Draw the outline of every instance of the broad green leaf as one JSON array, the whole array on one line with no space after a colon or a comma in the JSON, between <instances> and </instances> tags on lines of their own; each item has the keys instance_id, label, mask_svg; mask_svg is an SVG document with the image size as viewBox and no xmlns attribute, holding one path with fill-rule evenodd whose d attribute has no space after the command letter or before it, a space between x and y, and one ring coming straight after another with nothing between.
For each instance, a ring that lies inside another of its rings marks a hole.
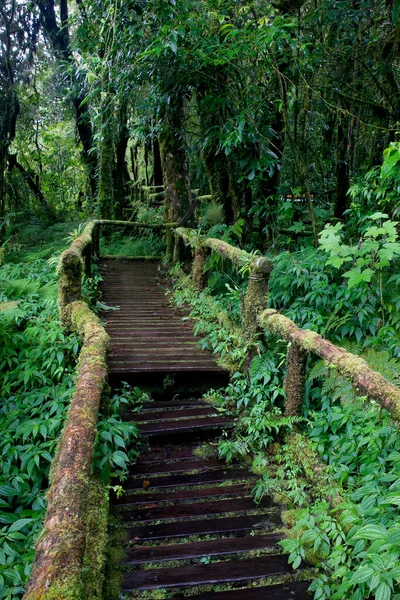
<instances>
[{"instance_id":1,"label":"broad green leaf","mask_svg":"<svg viewBox=\"0 0 400 600\"><path fill-rule=\"evenodd\" d=\"M19 531L27 525L33 521L33 519L27 518L23 519L21 519L16 521L11 525L9 529L9 533L17 531Z\"/></svg>"},{"instance_id":2,"label":"broad green leaf","mask_svg":"<svg viewBox=\"0 0 400 600\"><path fill-rule=\"evenodd\" d=\"M360 566L351 578L351 582L353 585L358 584L365 582L373 575L374 571L375 570L371 567L367 566Z\"/></svg>"},{"instance_id":3,"label":"broad green leaf","mask_svg":"<svg viewBox=\"0 0 400 600\"><path fill-rule=\"evenodd\" d=\"M375 600L390 600L391 596L391 589L389 585L385 582L381 582L377 589L375 593Z\"/></svg>"},{"instance_id":4,"label":"broad green leaf","mask_svg":"<svg viewBox=\"0 0 400 600\"><path fill-rule=\"evenodd\" d=\"M353 539L364 539L371 540L388 539L388 532L386 528L382 525L376 524L372 524L362 527L354 536L353 534Z\"/></svg>"}]
</instances>

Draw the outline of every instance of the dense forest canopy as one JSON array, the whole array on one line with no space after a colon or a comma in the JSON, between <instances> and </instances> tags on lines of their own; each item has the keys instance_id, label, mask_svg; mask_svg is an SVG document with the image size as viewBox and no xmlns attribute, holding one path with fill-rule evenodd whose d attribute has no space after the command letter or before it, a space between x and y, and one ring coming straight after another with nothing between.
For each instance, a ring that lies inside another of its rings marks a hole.
<instances>
[{"instance_id":1,"label":"dense forest canopy","mask_svg":"<svg viewBox=\"0 0 400 600\"><path fill-rule=\"evenodd\" d=\"M214 353L233 374L228 387L209 396L221 412L235 416L235 432L218 442L219 458L247 462L260 477L252 493L258 503L269 491L280 494L296 514L288 517L293 536L282 543L296 569L312 546L317 567L311 588L317 600L398 600L400 593L400 443L398 423L387 410L355 390L353 370L362 375L367 365L400 389L400 228L400 0L56 0L0 0L0 378L0 600L20 599L25 593L45 512L50 469L73 395L81 338L63 327L57 304L57 255L74 241L75 286L94 311L117 310L98 302L99 254L91 251L101 246L102 256L161 260L163 273L171 266L169 300L190 309L196 335L202 334L201 347ZM129 462L136 457L136 426L123 421L119 410L125 404L148 401L141 389L128 387L116 393L99 415L93 460L88 467L104 486L101 499L108 499L111 476L126 477ZM279 333L256 331L260 309L266 308L268 288L268 314L304 329L305 346L300 349ZM299 414L285 414L287 370L297 351ZM298 449L318 455L318 474L345 498L338 512L335 498L317 483ZM339 369L316 358L317 333L346 360ZM258 304L246 295L257 280L263 292ZM238 265L209 249L230 247ZM254 315L251 334L243 336L246 309ZM258 260L274 269L252 277ZM82 223L90 219L124 220L122 225L100 223ZM289 438L295 426L308 439ZM269 480L268 461L275 461L276 470ZM93 597L79 591L67 598ZM95 581L97 570L83 569ZM84 257L75 248L90 248ZM95 583L101 589L103 573Z\"/></svg>"},{"instance_id":2,"label":"dense forest canopy","mask_svg":"<svg viewBox=\"0 0 400 600\"><path fill-rule=\"evenodd\" d=\"M139 199L141 186L166 184L165 219L172 222L182 217L194 201L193 189L212 197L212 215L230 225L240 222L257 247L267 247L284 230L294 226L297 233L309 227L315 238L327 218L348 219L351 201L365 213L378 206L391 213L396 210L398 146L396 136L399 118L399 6L397 1L294 1L258 2L193 1L102 2L39 0L31 2L3 0L0 15L1 70L0 185L0 215L4 241L6 228L39 214L49 220L95 215L118 218ZM381 174L382 154L388 148L389 168Z\"/></svg>"}]
</instances>

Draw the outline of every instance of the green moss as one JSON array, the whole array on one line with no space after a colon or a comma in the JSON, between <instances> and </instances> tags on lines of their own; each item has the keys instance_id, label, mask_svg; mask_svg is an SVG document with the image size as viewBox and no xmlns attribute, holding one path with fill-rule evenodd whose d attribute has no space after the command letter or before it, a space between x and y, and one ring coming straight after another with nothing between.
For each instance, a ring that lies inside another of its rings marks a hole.
<instances>
[{"instance_id":1,"label":"green moss","mask_svg":"<svg viewBox=\"0 0 400 600\"><path fill-rule=\"evenodd\" d=\"M101 600L103 596L104 572L106 558L108 538L108 508L109 504L107 487L97 479L92 478L89 484L86 512L86 546L82 571L82 576L85 593L84 597L88 600Z\"/></svg>"},{"instance_id":2,"label":"green moss","mask_svg":"<svg viewBox=\"0 0 400 600\"><path fill-rule=\"evenodd\" d=\"M315 349L316 346L320 337L318 333L308 330L305 333L304 337L302 339L302 347L308 352L310 352Z\"/></svg>"}]
</instances>

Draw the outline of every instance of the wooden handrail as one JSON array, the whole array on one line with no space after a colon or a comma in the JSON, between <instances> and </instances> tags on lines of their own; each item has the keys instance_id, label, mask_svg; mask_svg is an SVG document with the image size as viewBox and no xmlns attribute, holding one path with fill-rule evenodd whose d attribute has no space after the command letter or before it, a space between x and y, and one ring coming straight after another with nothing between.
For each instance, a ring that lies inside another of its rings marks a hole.
<instances>
[{"instance_id":1,"label":"wooden handrail","mask_svg":"<svg viewBox=\"0 0 400 600\"><path fill-rule=\"evenodd\" d=\"M65 313L66 309L71 303L82 299L82 281L83 271L87 276L91 276L91 265L93 256L100 257L100 231L103 226L122 227L132 227L157 230L165 229L167 233L176 227L177 223L167 223L155 224L117 220L93 220L87 223L81 235L74 240L69 248L60 255L58 263L59 283L59 292L58 297L61 319L67 324L69 320L69 316Z\"/></svg>"},{"instance_id":2,"label":"wooden handrail","mask_svg":"<svg viewBox=\"0 0 400 600\"><path fill-rule=\"evenodd\" d=\"M400 420L400 389L369 367L365 360L333 344L315 332L299 328L293 321L272 309L266 309L269 276L273 266L272 261L266 257L256 257L221 240L202 236L193 230L182 228L175 228L176 238L194 249L194 258L192 268L192 280L200 290L204 285L204 264L207 250L211 250L228 259L237 267L249 266L249 282L245 298L243 314L243 330L246 341L251 341L258 327L285 339L288 343L286 376L284 385L286 394L285 416L300 414L303 402L307 357L310 352L314 354L336 369L340 375L351 380L356 390L375 400L390 413L395 420ZM180 256L179 246L177 242L175 254L176 261Z\"/></svg>"},{"instance_id":3,"label":"wooden handrail","mask_svg":"<svg viewBox=\"0 0 400 600\"><path fill-rule=\"evenodd\" d=\"M245 267L248 272L248 285L244 302L243 319L243 332L246 342L251 342L258 328L257 317L260 312L266 308L267 304L269 276L273 268L273 263L269 258L261 256L255 256L245 251L235 247L224 241L214 238L208 238L200 235L194 230L179 227L174 230L176 238L175 251L175 261L180 259L179 240L181 240L184 244L193 248L195 252L192 267L192 280L200 290L204 287L205 282L204 265L207 251L214 251L224 258L230 260L233 265L239 268Z\"/></svg>"},{"instance_id":4,"label":"wooden handrail","mask_svg":"<svg viewBox=\"0 0 400 600\"><path fill-rule=\"evenodd\" d=\"M93 221L87 224L83 232L60 257L58 266L59 276L59 306L62 320L74 331L80 335L83 344L79 356L75 389L64 428L58 443L52 466L43 531L36 545L36 554L31 578L23 600L64 600L86 597L83 575L85 555L90 547L90 534L87 521L89 498L94 485L101 486L99 482L92 480L92 467L97 420L101 397L106 386L108 336L99 319L81 299L83 263L86 256L90 256L93 245L93 235L99 222ZM105 548L97 548L98 552L105 552ZM99 497L105 497L103 488Z\"/></svg>"},{"instance_id":5,"label":"wooden handrail","mask_svg":"<svg viewBox=\"0 0 400 600\"><path fill-rule=\"evenodd\" d=\"M336 369L341 376L350 379L356 390L375 400L390 413L395 420L400 420L400 389L384 378L381 374L374 371L370 368L364 359L340 348L313 331L301 329L290 319L272 309L267 309L259 315L258 322L262 328L286 340L290 345L288 355L285 386L287 398L286 403L286 414L298 414L301 410L304 394L304 375L305 363L308 353L312 353L324 360L327 364Z\"/></svg>"}]
</instances>

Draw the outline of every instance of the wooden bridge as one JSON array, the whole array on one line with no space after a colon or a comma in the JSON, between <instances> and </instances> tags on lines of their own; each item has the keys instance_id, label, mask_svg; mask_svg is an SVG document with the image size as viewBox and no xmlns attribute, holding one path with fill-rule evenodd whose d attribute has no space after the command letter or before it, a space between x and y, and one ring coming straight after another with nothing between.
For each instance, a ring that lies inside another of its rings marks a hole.
<instances>
[{"instance_id":1,"label":"wooden bridge","mask_svg":"<svg viewBox=\"0 0 400 600\"><path fill-rule=\"evenodd\" d=\"M102 282L102 301L111 308L119 308L102 316L110 339L109 369L113 385L129 380L151 388L160 399L145 405L140 413L125 416L139 425L139 431L149 437L148 448L138 463L131 467L128 480L123 483L125 491L121 499L114 499L114 510L127 534L121 592L138 594L139 590L172 589L182 598L192 586L203 586L207 589L219 589L233 584L241 589L220 592L210 591L190 596L198 600L215 599L221 600L271 598L307 598L307 583L290 581L292 570L276 545L282 537L281 508L267 497L258 508L248 494L257 477L238 467L227 467L226 463L215 458L205 458L198 454L204 440L213 440L232 426L232 419L221 415L210 405L198 398L205 389L228 383L228 374L217 365L209 353L199 350L189 322L182 320L182 311L172 308L165 297L165 285L155 262L107 261L101 262ZM265 580L260 587L250 587L256 580ZM276 579L283 576L288 580L283 584L275 583Z\"/></svg>"},{"instance_id":2,"label":"wooden bridge","mask_svg":"<svg viewBox=\"0 0 400 600\"><path fill-rule=\"evenodd\" d=\"M350 379L358 390L381 403L397 420L400 416L400 390L369 369L365 362L330 343L314 332L302 330L284 316L265 307L271 260L250 255L220 240L199 238L198 234L171 224L154 226L127 222L94 221L88 224L83 233L59 259L59 312L66 325L80 334L82 342L74 395L52 468L52 477L43 532L38 540L33 575L24 600L66 600L127 598L160 598L160 588L167 599L190 597L199 600L307 599L308 582L302 580L307 571L294 573L276 544L285 535L280 516L282 508L268 497L257 507L249 496L256 476L237 465L228 466L215 455L213 442L234 425L232 418L224 416L200 398L203 392L227 383L228 375L208 352L199 350L190 323L178 309L172 308L165 297L166 282L156 261L124 261L103 257L99 264L103 275L101 300L112 309L102 314L106 328L82 299L82 273L90 274L93 255L99 257L99 230L103 225L166 229L168 261L179 260L184 244L193 250L192 281L200 290L204 284L204 262L208 251L217 252L248 272L249 279L243 312L243 336L249 341L260 326L288 342L285 415L300 413L307 353L312 352ZM112 496L112 533L109 538L108 490L92 471L95 435L100 404L109 388L117 388L123 380L152 389L154 401L144 405L141 412L123 416L136 423L147 443L139 461L131 466L122 497ZM113 574L119 581L117 592L103 594ZM115 537L124 552L111 553L115 561L106 560ZM324 467L319 463L316 472L324 479ZM204 453L204 441L211 450Z\"/></svg>"}]
</instances>

